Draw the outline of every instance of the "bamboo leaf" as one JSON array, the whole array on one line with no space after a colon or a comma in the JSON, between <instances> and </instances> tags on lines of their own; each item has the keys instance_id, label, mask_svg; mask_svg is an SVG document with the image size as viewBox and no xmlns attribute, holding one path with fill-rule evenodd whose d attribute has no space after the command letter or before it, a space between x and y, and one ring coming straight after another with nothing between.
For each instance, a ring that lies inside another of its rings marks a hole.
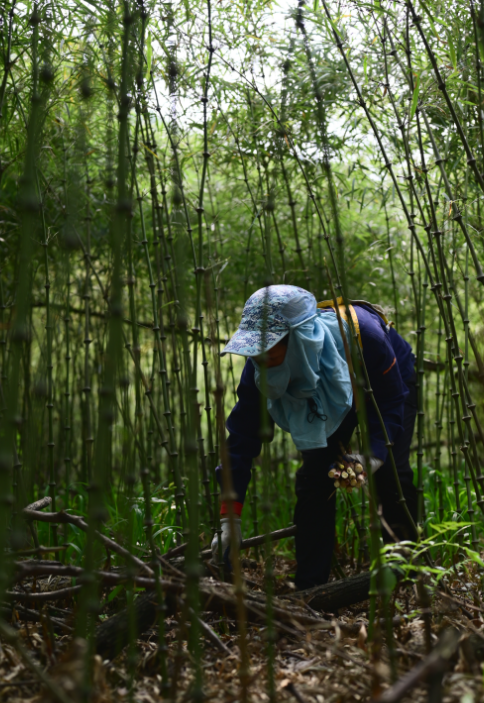
<instances>
[{"instance_id":1,"label":"bamboo leaf","mask_svg":"<svg viewBox=\"0 0 484 703\"><path fill-rule=\"evenodd\" d=\"M108 603L112 602L117 596L121 591L123 587L122 585L117 585L111 592L107 598L105 602Z\"/></svg>"},{"instance_id":2,"label":"bamboo leaf","mask_svg":"<svg viewBox=\"0 0 484 703\"><path fill-rule=\"evenodd\" d=\"M326 21L329 26L333 32L335 32L337 36L339 36L339 32L337 27L334 21L330 18L326 18ZM331 30L330 33L331 35Z\"/></svg>"},{"instance_id":3,"label":"bamboo leaf","mask_svg":"<svg viewBox=\"0 0 484 703\"><path fill-rule=\"evenodd\" d=\"M437 39L440 39L439 35L436 29L433 19L432 14L427 7L423 0L420 3L427 15L427 18L434 34Z\"/></svg>"},{"instance_id":4,"label":"bamboo leaf","mask_svg":"<svg viewBox=\"0 0 484 703\"><path fill-rule=\"evenodd\" d=\"M450 30L451 28L451 26L450 25L439 18L434 18L434 21L442 26L443 26Z\"/></svg>"}]
</instances>

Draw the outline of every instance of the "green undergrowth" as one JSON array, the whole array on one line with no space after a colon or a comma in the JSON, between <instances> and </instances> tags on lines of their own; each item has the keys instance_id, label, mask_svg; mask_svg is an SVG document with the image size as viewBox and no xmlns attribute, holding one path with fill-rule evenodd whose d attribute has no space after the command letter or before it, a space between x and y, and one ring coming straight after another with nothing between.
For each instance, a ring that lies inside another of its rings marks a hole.
<instances>
[{"instance_id":1,"label":"green undergrowth","mask_svg":"<svg viewBox=\"0 0 484 703\"><path fill-rule=\"evenodd\" d=\"M422 526L422 537L419 545L404 544L412 548L414 556L424 549L442 566L450 567L458 560L466 557L479 563L478 552L469 548L471 520L466 509L457 512L453 481L446 466L437 474L441 477L444 510L443 520L439 520L438 499L436 487L436 471L427 464L424 468L425 521ZM130 510L132 521L131 544L139 557L148 556L149 548L146 537L145 508L141 487L136 483L131 499L124 492L114 488L104 497L108 517L103 526L103 532L125 546L128 538ZM363 517L365 541L368 537L368 496L359 492L348 495L337 490L336 540L338 560L355 564L363 559L365 544L360 545L360 538L352 517L351 502L359 520ZM269 500L271 504L268 520L270 532L292 526L296 499L294 489L296 471L302 463L295 459L289 459L285 469L284 462L273 461L271 467ZM158 547L163 554L185 539L182 529L176 522L174 492L173 483L154 486L151 501L154 537ZM242 529L244 538L249 538L261 533L261 468L255 466L242 515ZM66 561L78 565L82 564L87 535L74 525L65 525L59 528L59 543L69 545L65 553ZM70 491L70 513L88 518L86 509L88 493L84 484L74 484ZM200 525L200 548L208 547L212 537L211 520L203 510ZM294 559L294 538L287 538L273 544L272 548L279 556ZM38 534L41 545L52 545L52 527L47 523L38 523ZM472 519L480 534L484 522L482 513L474 513ZM460 506L466 505L465 487L459 489ZM385 547L384 551L390 561L395 560L391 547ZM408 562L413 570L419 559L412 559ZM401 554L396 560L400 566L404 565ZM111 555L115 563L119 558L115 555Z\"/></svg>"}]
</instances>

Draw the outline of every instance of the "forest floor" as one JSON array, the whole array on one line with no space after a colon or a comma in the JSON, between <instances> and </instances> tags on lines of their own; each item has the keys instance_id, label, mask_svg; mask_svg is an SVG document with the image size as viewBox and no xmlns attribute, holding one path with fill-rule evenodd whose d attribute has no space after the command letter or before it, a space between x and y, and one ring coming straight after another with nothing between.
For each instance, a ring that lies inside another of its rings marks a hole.
<instances>
[{"instance_id":1,"label":"forest floor","mask_svg":"<svg viewBox=\"0 0 484 703\"><path fill-rule=\"evenodd\" d=\"M477 703L484 700L484 609L481 605L481 576L473 566L455 569L450 597L434 594L427 608L423 607L415 585L398 586L391 601L394 643L399 682L410 672L415 681L405 695L391 699L418 703L431 700L446 703ZM367 640L369 602L365 601L322 617L333 627L322 631L300 626L278 633L274 649L274 684L276 700L325 703L365 702L392 693L391 668L383 628L379 646L369 648ZM152 703L161 699L161 680L157 648L157 631L152 627L136 641L137 656L133 671L135 682L130 695L130 676L126 649L112 661L93 658L94 684L89 703L129 702ZM68 634L53 634L46 617L40 623L22 621L22 614L14 608L12 622L18 633L18 640L42 669L46 670L72 703L81 702L85 668L85 644ZM230 652L224 653L205 638L202 653L203 691L205 700L228 703L240 700L238 633L235 620L206 611L202 616ZM55 700L25 665L15 646L2 641L0 655L0 701L37 703ZM193 680L193 667L185 640L180 640L178 621L174 616L165 620L170 680L176 677L174 700L191 700L190 688ZM268 701L268 674L264 626L248 623L247 639L250 659L249 700ZM418 674L428 661L429 647L434 648L446 628L456 628L460 634L459 645L446 664L443 680L437 668L427 667L426 674ZM275 590L282 603L285 595L294 593L289 577L295 563L286 557L275 557ZM260 564L250 559L243 559L247 589L262 591L263 576ZM347 576L355 572L348 565L343 567ZM64 631L68 628L68 617L64 616Z\"/></svg>"}]
</instances>

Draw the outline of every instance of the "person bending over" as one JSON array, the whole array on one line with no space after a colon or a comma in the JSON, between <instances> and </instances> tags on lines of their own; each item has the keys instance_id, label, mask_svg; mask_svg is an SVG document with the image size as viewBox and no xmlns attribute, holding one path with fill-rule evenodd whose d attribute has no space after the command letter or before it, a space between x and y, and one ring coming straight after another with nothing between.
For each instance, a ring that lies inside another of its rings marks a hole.
<instances>
[{"instance_id":1,"label":"person bending over","mask_svg":"<svg viewBox=\"0 0 484 703\"><path fill-rule=\"evenodd\" d=\"M357 420L351 380L337 317L330 301L317 305L315 297L304 289L289 285L272 285L256 291L245 304L239 328L220 355L231 353L247 357L237 391L238 401L227 419L228 447L233 484L236 495L234 506L238 540L242 540L240 519L251 474L252 460L261 453L260 422L262 388L266 397L270 418L285 431L289 432L302 457L302 467L297 471L295 490L297 499L294 516L297 567L295 581L298 590L324 584L329 578L335 535L336 496L333 482L327 472L343 455L342 449L349 445ZM417 408L416 378L412 348L386 321L381 309L363 301L352 301L350 311L362 350L371 386L391 442L399 478L409 510L415 522L417 517L417 494L409 461L409 455ZM345 461L361 462L366 470L373 472L383 517L390 530L383 529L384 540L417 538L400 502L398 491L380 422L371 402L367 398L366 407L372 456L368 467L361 455L345 455ZM222 551L224 560L228 564L230 538L227 505L221 504ZM218 535L211 542L214 559L218 559ZM351 340L350 328L345 318L343 324L347 339ZM222 473L220 465L216 470L218 482L222 487ZM261 364L265 358L265 384L261 377ZM342 317L346 318L344 307L340 307Z\"/></svg>"}]
</instances>

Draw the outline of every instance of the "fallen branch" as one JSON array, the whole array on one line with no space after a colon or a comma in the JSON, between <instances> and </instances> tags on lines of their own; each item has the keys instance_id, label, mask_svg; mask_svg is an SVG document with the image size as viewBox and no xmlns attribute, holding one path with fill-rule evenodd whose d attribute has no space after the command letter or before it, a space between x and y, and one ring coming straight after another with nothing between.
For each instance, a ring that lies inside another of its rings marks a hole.
<instances>
[{"instance_id":1,"label":"fallen branch","mask_svg":"<svg viewBox=\"0 0 484 703\"><path fill-rule=\"evenodd\" d=\"M295 536L298 527L294 525L290 527L277 530L268 534L260 535L241 541L240 551L265 544L268 541L272 542ZM211 550L203 550L201 554L201 559L206 559L211 557Z\"/></svg>"},{"instance_id":2,"label":"fallen branch","mask_svg":"<svg viewBox=\"0 0 484 703\"><path fill-rule=\"evenodd\" d=\"M30 622L42 622L43 615L39 612L35 610L24 607L20 605L16 605L15 610L22 620ZM68 625L64 620L48 614L49 619L53 625L58 627L64 632L70 634L74 632L74 629Z\"/></svg>"},{"instance_id":3,"label":"fallen branch","mask_svg":"<svg viewBox=\"0 0 484 703\"><path fill-rule=\"evenodd\" d=\"M6 594L9 599L23 602L41 600L47 600L63 593L71 593L81 588L84 581L88 578L84 570L80 567L65 565L51 564L47 562L19 562L15 565L19 568L18 578L23 579L27 576L54 576L75 577L80 585L56 591L40 593L36 592L26 593L15 591L10 591ZM230 585L206 580L201 580L200 593L204 601L204 610L214 609L219 610L229 608L235 605L233 590ZM306 612L298 610L298 606L291 605L289 609L274 603L273 610L275 617L279 617L284 622L296 622L303 626L315 626L328 628L332 626L316 617L309 616ZM104 584L114 585L133 584L151 591L155 589L155 579L136 575L119 574L103 571L98 571L94 574ZM264 594L248 592L246 596L247 606L256 619L265 620L264 612L266 602ZM185 579L160 579L160 585L166 594L172 594L176 596L183 596L185 589ZM293 635L294 631L289 629L281 623L280 627Z\"/></svg>"},{"instance_id":4,"label":"fallen branch","mask_svg":"<svg viewBox=\"0 0 484 703\"><path fill-rule=\"evenodd\" d=\"M89 529L88 525L81 516L77 516L61 511L54 513L43 513L33 508L36 504L35 503L23 510L23 514L26 520L65 524L66 523L74 525L85 532ZM245 540L241 543L240 549L244 550L264 544L268 540L272 542L296 535L297 528L295 525L290 527L277 530L267 535L261 535ZM154 574L153 570L139 558L133 555L127 550L113 540L107 537L98 531L95 531L96 536L107 548L135 564L147 572L152 577ZM186 544L183 544L161 556L165 560L181 554L186 548ZM199 554L202 560L210 559L212 554L211 549L206 549ZM45 505L50 504L50 500Z\"/></svg>"},{"instance_id":5,"label":"fallen branch","mask_svg":"<svg viewBox=\"0 0 484 703\"><path fill-rule=\"evenodd\" d=\"M274 602L275 627L289 634L296 634L295 628L311 627L319 629L331 629L335 625L309 616L297 606L300 600L314 610L333 612L342 607L366 600L369 596L370 574L364 573L353 577L303 591L291 596L283 603ZM107 548L129 560L148 574L148 578L138 575L130 576L108 572L96 572L97 577L105 584L133 583L150 591L155 588L154 572L151 567L112 540L96 530L96 535ZM129 640L129 618L126 610L98 626L96 650L105 656L112 656L121 650ZM230 612L235 608L236 600L232 588L227 584L202 580L200 584L200 595L204 610ZM72 594L72 588L80 589L85 575L81 568L62 565L28 564L18 561L16 565L23 576L44 573L76 577L81 582L78 586L61 590ZM153 593L147 592L135 600L135 619L137 632L141 634L153 624L158 607ZM24 509L25 519L56 523L70 523L85 531L89 528L82 517L71 515L64 512L46 513ZM184 596L185 583L183 578L159 580L165 595L165 601L173 613L177 607L177 598ZM265 598L263 594L248 593L244 598L249 618L265 621ZM296 533L296 525L266 535L262 535L243 541L241 550L264 544L267 540L274 541L292 536ZM42 599L53 599L56 592L37 594L20 594L16 592L9 592L7 597L24 601ZM206 550L200 554L202 559L210 558L212 550Z\"/></svg>"},{"instance_id":6,"label":"fallen branch","mask_svg":"<svg viewBox=\"0 0 484 703\"><path fill-rule=\"evenodd\" d=\"M51 560L29 560L27 561L18 561L13 563L16 570L15 576L17 580L22 580L34 576L46 575L57 576L76 576L85 572L82 568L70 565L65 565L60 562Z\"/></svg>"},{"instance_id":7,"label":"fallen branch","mask_svg":"<svg viewBox=\"0 0 484 703\"><path fill-rule=\"evenodd\" d=\"M38 683L37 679L31 679L27 680L19 681L1 682L0 685L0 689L4 689L12 687L17 687L30 686L34 685Z\"/></svg>"},{"instance_id":8,"label":"fallen branch","mask_svg":"<svg viewBox=\"0 0 484 703\"><path fill-rule=\"evenodd\" d=\"M439 591L439 596L458 606L464 613L468 617L470 615L467 610L468 609L482 613L484 613L483 609L479 607L467 602L463 603L455 597L451 596L447 593L442 590ZM470 618L474 617L471 614Z\"/></svg>"},{"instance_id":9,"label":"fallen branch","mask_svg":"<svg viewBox=\"0 0 484 703\"><path fill-rule=\"evenodd\" d=\"M45 686L53 697L60 703L72 703L72 699L56 684L54 680L43 671L41 667L36 664L21 642L17 632L0 620L0 633L4 640L13 646L25 664Z\"/></svg>"},{"instance_id":10,"label":"fallen branch","mask_svg":"<svg viewBox=\"0 0 484 703\"><path fill-rule=\"evenodd\" d=\"M23 557L32 556L45 553L55 553L64 551L68 549L70 545L66 544L58 546L50 547L46 547L41 545L37 548L23 550L12 552L8 552L4 555L10 558L16 558Z\"/></svg>"},{"instance_id":11,"label":"fallen branch","mask_svg":"<svg viewBox=\"0 0 484 703\"><path fill-rule=\"evenodd\" d=\"M51 504L52 500L51 496L47 496L27 506L26 510L40 511L44 508ZM37 533L36 528L32 521L27 520L28 526L31 533L34 544L36 550L39 550L40 545Z\"/></svg>"},{"instance_id":12,"label":"fallen branch","mask_svg":"<svg viewBox=\"0 0 484 703\"><path fill-rule=\"evenodd\" d=\"M77 527L83 531L88 533L89 527L82 517L69 514L62 511L51 513L43 513L26 507L23 511L24 518L30 521L37 521L61 524L71 524ZM108 549L131 562L148 573L152 577L154 574L153 570L140 559L131 553L113 540L107 537L100 532L96 530L95 535Z\"/></svg>"},{"instance_id":13,"label":"fallen branch","mask_svg":"<svg viewBox=\"0 0 484 703\"><path fill-rule=\"evenodd\" d=\"M27 564L20 562L21 569L20 578L34 575L73 576L79 581L79 585L57 591L37 593L23 593L15 591L10 591L6 594L9 599L24 602L60 598L64 594L73 593L80 589L87 576L81 567L58 565L51 565L47 562ZM314 616L309 615L304 611L299 610L298 599L307 592L302 592L296 596L290 596L289 607L285 599L275 601L273 608L274 616L284 622L297 623L301 626L310 626L322 629L331 629L333 625ZM232 587L228 584L206 580L201 580L200 593L204 601L203 610L229 608L235 604ZM132 584L150 591L155 589L155 579L137 575L118 574L104 571L98 571L94 574L104 585L113 585ZM266 602L265 595L260 593L247 592L246 601L247 606L256 619L264 619L264 614ZM184 595L185 587L184 579L161 579L160 584L165 593L180 596ZM351 582L352 578L330 584L340 590L342 583ZM320 591L323 587L311 590ZM152 596L147 599L151 600Z\"/></svg>"},{"instance_id":14,"label":"fallen branch","mask_svg":"<svg viewBox=\"0 0 484 703\"><path fill-rule=\"evenodd\" d=\"M227 656L232 656L233 654L230 649L226 646L218 636L214 630L201 617L197 616L197 621L200 628L202 632L209 641L218 649ZM193 610L190 611L193 617Z\"/></svg>"},{"instance_id":15,"label":"fallen branch","mask_svg":"<svg viewBox=\"0 0 484 703\"><path fill-rule=\"evenodd\" d=\"M83 517L72 515L63 511L52 513L43 513L39 511L51 503L51 497L46 497L26 507L23 511L24 518L30 522L37 521L62 524L71 524L86 532L89 528ZM242 541L240 550L246 550L252 547L263 545L267 541L276 541L294 536L297 530L296 525L281 529L268 534L260 535ZM139 558L133 555L113 540L96 530L96 535L107 548L142 568L150 575L154 574L153 570ZM178 556L186 550L187 542L169 551L161 557L165 560ZM200 557L203 561L212 557L211 548L200 552Z\"/></svg>"},{"instance_id":16,"label":"fallen branch","mask_svg":"<svg viewBox=\"0 0 484 703\"><path fill-rule=\"evenodd\" d=\"M390 688L385 691L377 700L377 703L398 703L408 691L419 683L443 674L448 665L449 661L455 653L459 645L460 634L455 628L450 628L445 630L435 648L425 659L406 674Z\"/></svg>"},{"instance_id":17,"label":"fallen branch","mask_svg":"<svg viewBox=\"0 0 484 703\"><path fill-rule=\"evenodd\" d=\"M82 585L77 585L75 586L68 587L61 589L52 591L24 593L13 591L7 591L5 595L7 599L22 602L43 602L53 600L61 600L69 597L77 593L82 589Z\"/></svg>"},{"instance_id":18,"label":"fallen branch","mask_svg":"<svg viewBox=\"0 0 484 703\"><path fill-rule=\"evenodd\" d=\"M124 610L105 621L96 630L96 651L105 658L112 658L129 642L130 620L128 609ZM316 629L332 629L335 625L316 617L309 616L295 604L288 604L275 597L273 607L276 628L291 635L298 634L292 626L296 625L299 630L311 628ZM236 613L236 597L232 585L208 579L201 579L199 583L200 604L203 611L219 612L229 616ZM151 589L138 597L133 603L134 611L133 617L138 635L150 628L155 620L158 606L155 593ZM173 614L180 606L180 599L185 595L185 585L184 581L161 579L161 586L163 590L167 614ZM266 600L264 594L246 593L245 604L249 619L256 622L266 622ZM155 580L135 578L136 584L154 589ZM112 574L110 580L115 581L117 575Z\"/></svg>"},{"instance_id":19,"label":"fallen branch","mask_svg":"<svg viewBox=\"0 0 484 703\"><path fill-rule=\"evenodd\" d=\"M73 577L79 580L80 583L89 578L86 574L86 571L81 567L70 565L66 565L49 561L31 561L27 562L16 562L16 579L20 581L33 576L44 576ZM155 579L137 574L129 575L126 571L119 573L98 570L93 574L106 584L113 584L134 583L141 587L149 589L155 588ZM161 580L162 585L169 587L173 583L173 579L169 580ZM184 579L184 574L175 569L173 570L180 576L177 580L183 583ZM10 592L15 595L18 592Z\"/></svg>"},{"instance_id":20,"label":"fallen branch","mask_svg":"<svg viewBox=\"0 0 484 703\"><path fill-rule=\"evenodd\" d=\"M297 689L294 684L294 683L291 682L285 686L285 689L291 693L298 702L299 703L306 703L306 700Z\"/></svg>"},{"instance_id":21,"label":"fallen branch","mask_svg":"<svg viewBox=\"0 0 484 703\"><path fill-rule=\"evenodd\" d=\"M267 541L271 542L294 536L297 531L297 527L294 525L290 527L277 530L272 532L267 535L260 535L241 541L240 550L246 550L252 547L263 545ZM188 543L185 543L170 550L161 556L166 560L167 560L183 554L187 547ZM200 558L204 560L211 558L212 553L210 548L200 552Z\"/></svg>"},{"instance_id":22,"label":"fallen branch","mask_svg":"<svg viewBox=\"0 0 484 703\"><path fill-rule=\"evenodd\" d=\"M304 591L274 601L273 611L279 630L295 635L293 627L300 628L332 629L334 624L319 619L316 614L312 617L306 612L308 603L313 611L334 612L338 609L367 599L369 594L370 574L365 573ZM96 576L105 585L119 585L125 583L133 583L150 591L135 600L135 620L138 634L151 627L156 615L156 600L152 592L155 588L155 579L138 575L131 575L102 571L97 571ZM102 624L98 630L98 652L110 657L128 642L128 616L126 610ZM200 594L203 610L210 610L230 612L236 608L232 585L203 578L200 582ZM85 576L83 568L44 562L16 562L20 578L36 575L76 576L79 585L73 588L80 589ZM176 609L177 598L184 596L185 582L179 571L179 578L161 579L160 585L173 613ZM264 622L266 603L264 594L249 592L244 596L250 619ZM7 595L9 599L24 601L49 600L63 593L73 593L72 588L60 592L24 594L10 591Z\"/></svg>"},{"instance_id":23,"label":"fallen branch","mask_svg":"<svg viewBox=\"0 0 484 703\"><path fill-rule=\"evenodd\" d=\"M26 510L28 511L39 511L50 505L52 503L52 499L49 495L40 499L29 505L24 509L24 514Z\"/></svg>"}]
</instances>

